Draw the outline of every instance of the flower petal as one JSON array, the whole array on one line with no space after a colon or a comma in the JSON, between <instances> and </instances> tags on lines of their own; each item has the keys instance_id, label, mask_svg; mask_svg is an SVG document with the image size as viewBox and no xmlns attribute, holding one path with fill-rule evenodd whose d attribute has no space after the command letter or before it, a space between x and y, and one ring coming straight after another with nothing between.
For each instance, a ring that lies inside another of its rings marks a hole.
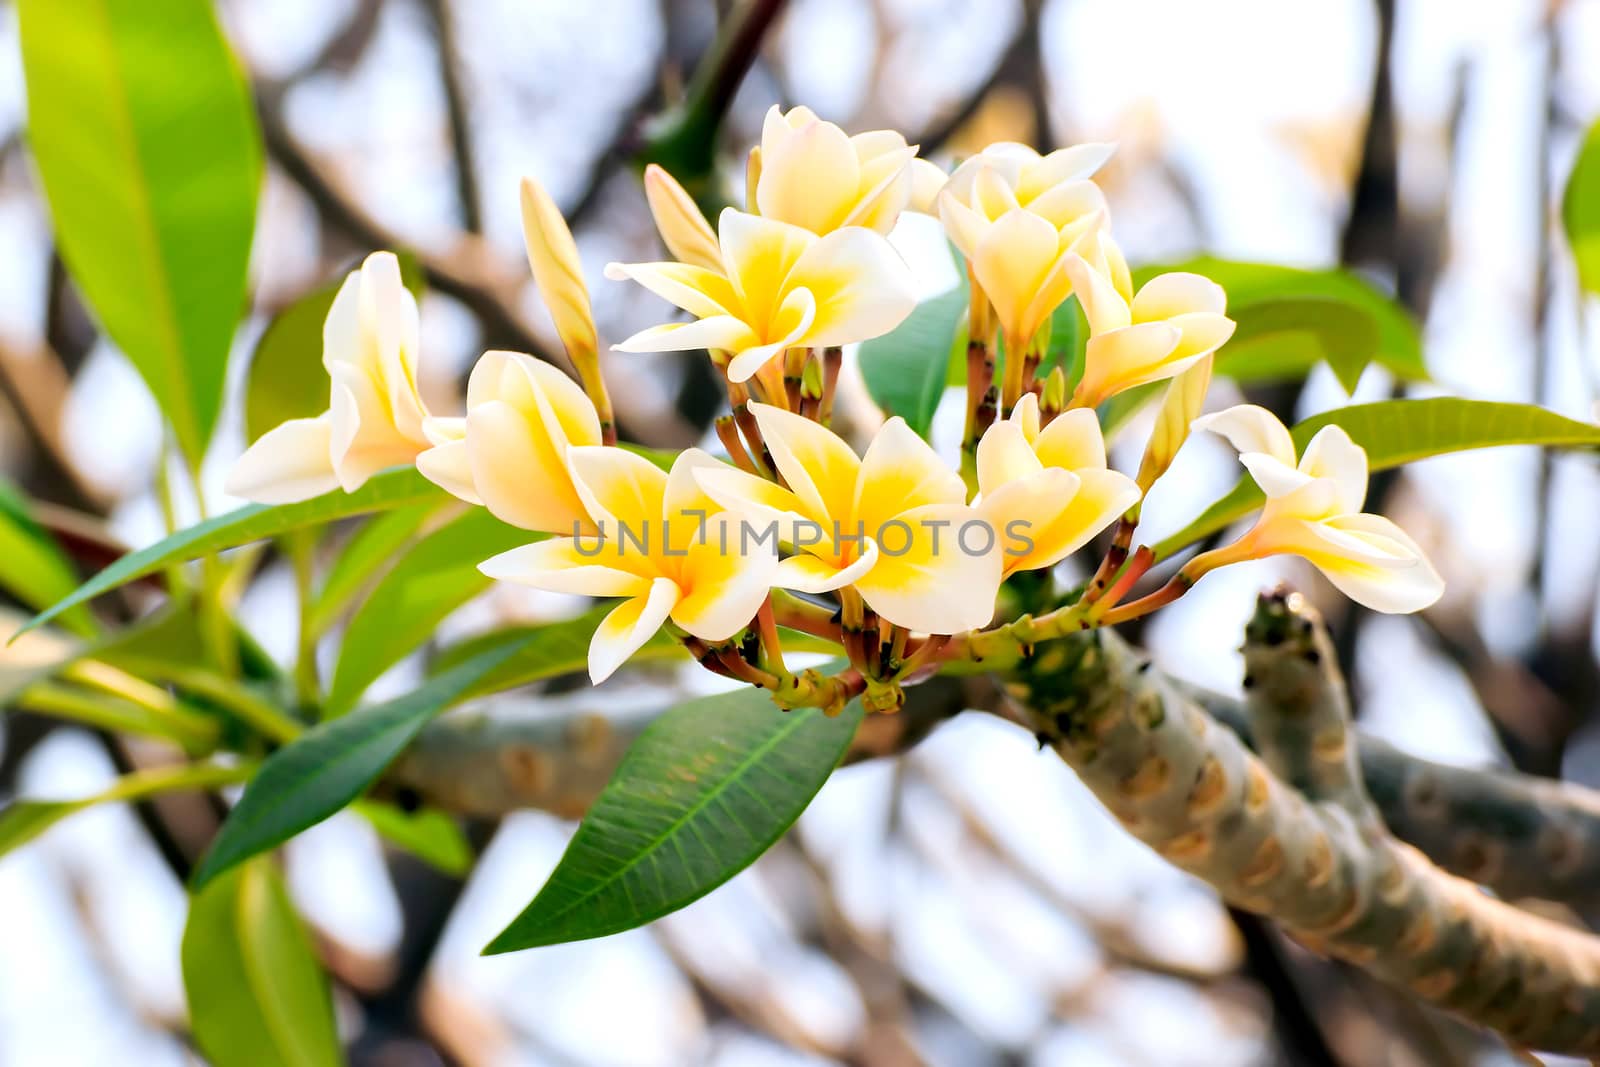
<instances>
[{"instance_id":1,"label":"flower petal","mask_svg":"<svg viewBox=\"0 0 1600 1067\"><path fill-rule=\"evenodd\" d=\"M722 265L720 249L715 233L691 197L665 169L653 163L645 168L643 180L647 201L658 230L666 247L675 258L687 264L720 272Z\"/></svg>"},{"instance_id":2,"label":"flower petal","mask_svg":"<svg viewBox=\"0 0 1600 1067\"><path fill-rule=\"evenodd\" d=\"M1044 468L1026 438L1021 423L1011 420L1004 420L993 423L979 441L976 451L976 465L979 491L984 500L1003 487L1041 472Z\"/></svg>"},{"instance_id":3,"label":"flower petal","mask_svg":"<svg viewBox=\"0 0 1600 1067\"><path fill-rule=\"evenodd\" d=\"M463 438L438 444L418 455L415 461L418 469L427 479L463 501L480 506L484 503L474 484L467 441Z\"/></svg>"},{"instance_id":4,"label":"flower petal","mask_svg":"<svg viewBox=\"0 0 1600 1067\"><path fill-rule=\"evenodd\" d=\"M1104 470L1107 465L1104 438L1099 421L1094 411L1080 408L1062 412L1039 432L1033 446L1040 463L1047 467L1058 467L1073 471Z\"/></svg>"},{"instance_id":5,"label":"flower petal","mask_svg":"<svg viewBox=\"0 0 1600 1067\"><path fill-rule=\"evenodd\" d=\"M693 351L700 349L724 351L743 351L755 346L760 340L745 322L730 316L721 315L689 322L669 323L647 328L612 346L615 351L638 352Z\"/></svg>"},{"instance_id":6,"label":"flower petal","mask_svg":"<svg viewBox=\"0 0 1600 1067\"><path fill-rule=\"evenodd\" d=\"M778 470L803 507L806 517L826 524L851 518L862 464L850 446L834 432L802 416L765 404L751 403L749 407L757 421L760 432Z\"/></svg>"},{"instance_id":7,"label":"flower petal","mask_svg":"<svg viewBox=\"0 0 1600 1067\"><path fill-rule=\"evenodd\" d=\"M341 488L330 459L331 420L327 413L317 417L289 420L263 434L234 462L224 486L224 491L234 496L264 504L284 504L308 499Z\"/></svg>"},{"instance_id":8,"label":"flower petal","mask_svg":"<svg viewBox=\"0 0 1600 1067\"><path fill-rule=\"evenodd\" d=\"M1058 149L1034 161L1023 166L1017 185L1018 196L1026 203L1052 188L1062 184L1090 178L1109 160L1116 150L1116 144L1090 142Z\"/></svg>"},{"instance_id":9,"label":"flower petal","mask_svg":"<svg viewBox=\"0 0 1600 1067\"><path fill-rule=\"evenodd\" d=\"M763 131L762 171L756 190L756 202L762 216L794 224L819 234L837 227L854 205L860 185L860 168L856 151L848 136L837 125L814 119L799 126L767 124Z\"/></svg>"},{"instance_id":10,"label":"flower petal","mask_svg":"<svg viewBox=\"0 0 1600 1067\"><path fill-rule=\"evenodd\" d=\"M990 523L1000 540L1004 574L1053 566L1089 539L1097 530L1084 531L1062 519L1079 490L1080 480L1076 474L1060 468L1042 468L1028 476L1005 484L983 497L977 511Z\"/></svg>"},{"instance_id":11,"label":"flower petal","mask_svg":"<svg viewBox=\"0 0 1600 1067\"><path fill-rule=\"evenodd\" d=\"M1191 428L1198 431L1208 431L1222 436L1240 453L1251 452L1264 453L1274 458L1281 464L1292 467L1296 464L1295 446L1289 431L1279 419L1268 410L1259 406L1246 404L1235 406L1195 419Z\"/></svg>"},{"instance_id":12,"label":"flower petal","mask_svg":"<svg viewBox=\"0 0 1600 1067\"><path fill-rule=\"evenodd\" d=\"M948 176L943 169L931 161L918 157L913 159L909 165L911 174L911 194L909 208L920 213L931 214L936 212L937 199L948 180Z\"/></svg>"},{"instance_id":13,"label":"flower petal","mask_svg":"<svg viewBox=\"0 0 1600 1067\"><path fill-rule=\"evenodd\" d=\"M863 538L863 547L853 562L842 568L819 556L807 554L790 556L780 562L773 580L773 585L787 589L816 594L832 592L851 584L871 570L879 558L877 543L870 538ZM834 559L833 546L823 546L829 549L828 555Z\"/></svg>"},{"instance_id":14,"label":"flower petal","mask_svg":"<svg viewBox=\"0 0 1600 1067\"><path fill-rule=\"evenodd\" d=\"M850 515L865 526L868 536L875 536L876 528L910 510L931 505L960 505L966 502L966 487L959 474L946 465L931 446L911 429L902 418L897 416L888 420L875 435L862 459Z\"/></svg>"},{"instance_id":15,"label":"flower petal","mask_svg":"<svg viewBox=\"0 0 1600 1067\"><path fill-rule=\"evenodd\" d=\"M1263 453L1248 452L1241 453L1239 458L1263 492L1270 498L1286 497L1314 481L1309 475L1282 463L1274 457Z\"/></svg>"},{"instance_id":16,"label":"flower petal","mask_svg":"<svg viewBox=\"0 0 1600 1067\"><path fill-rule=\"evenodd\" d=\"M942 634L957 633L986 625L992 617L1001 577L1002 560L999 537L981 513L962 505L936 505L905 512L876 534L880 556L874 566L853 584L873 610L890 622L917 631Z\"/></svg>"},{"instance_id":17,"label":"flower petal","mask_svg":"<svg viewBox=\"0 0 1600 1067\"><path fill-rule=\"evenodd\" d=\"M707 519L704 538L688 548L686 557L681 561L679 586L683 595L672 611L673 620L690 633L707 641L721 641L733 636L750 623L773 584L779 563L774 548L757 546L747 534L743 521L735 514L724 512Z\"/></svg>"},{"instance_id":18,"label":"flower petal","mask_svg":"<svg viewBox=\"0 0 1600 1067\"><path fill-rule=\"evenodd\" d=\"M787 290L786 282L790 272L805 250L818 240L816 235L805 229L776 219L747 214L728 207L719 215L718 232L723 255L724 273L738 295L742 318L760 335L766 331Z\"/></svg>"},{"instance_id":19,"label":"flower petal","mask_svg":"<svg viewBox=\"0 0 1600 1067\"><path fill-rule=\"evenodd\" d=\"M805 339L813 346L842 345L879 337L899 326L916 306L915 282L910 269L884 237L870 229L851 227L829 233L803 252L790 273L786 285L809 290L816 301L816 313Z\"/></svg>"},{"instance_id":20,"label":"flower petal","mask_svg":"<svg viewBox=\"0 0 1600 1067\"><path fill-rule=\"evenodd\" d=\"M588 657L589 674L593 683L598 684L606 679L658 631L679 599L679 588L667 578L654 580L646 594L635 596L611 611L596 629L591 639Z\"/></svg>"},{"instance_id":21,"label":"flower petal","mask_svg":"<svg viewBox=\"0 0 1600 1067\"><path fill-rule=\"evenodd\" d=\"M1393 522L1378 515L1354 514L1307 526L1310 537L1302 554L1345 595L1374 610L1389 613L1410 613L1429 607L1442 596L1445 584L1420 547Z\"/></svg>"},{"instance_id":22,"label":"flower petal","mask_svg":"<svg viewBox=\"0 0 1600 1067\"><path fill-rule=\"evenodd\" d=\"M602 543L596 538L556 537L521 546L496 555L479 564L479 571L491 578L548 591L600 597L634 596L647 592L653 579L626 567L640 556L623 552L614 540Z\"/></svg>"},{"instance_id":23,"label":"flower petal","mask_svg":"<svg viewBox=\"0 0 1600 1067\"><path fill-rule=\"evenodd\" d=\"M1094 268L1082 255L1075 252L1067 254L1065 267L1073 284L1073 291L1078 297L1089 323L1092 335L1102 335L1129 326L1132 320L1128 304L1117 290L1113 280Z\"/></svg>"},{"instance_id":24,"label":"flower petal","mask_svg":"<svg viewBox=\"0 0 1600 1067\"><path fill-rule=\"evenodd\" d=\"M1050 275L1058 257L1058 233L1047 221L1021 208L1007 212L988 227L978 242L970 264L977 281L991 301L1006 337L1026 344L1039 324L1029 316L1031 306ZM1065 277L1059 287L1062 300L1070 289Z\"/></svg>"},{"instance_id":25,"label":"flower petal","mask_svg":"<svg viewBox=\"0 0 1600 1067\"><path fill-rule=\"evenodd\" d=\"M428 444L418 423L418 441L402 435L388 418L390 410L374 381L366 374L364 368L349 364L335 364L331 369L332 382L329 433L329 446L333 469L346 492L354 492L375 473L393 466L409 464Z\"/></svg>"},{"instance_id":26,"label":"flower petal","mask_svg":"<svg viewBox=\"0 0 1600 1067\"><path fill-rule=\"evenodd\" d=\"M1161 321L1192 312L1207 312L1222 314L1226 309L1226 294L1222 287L1212 280L1201 275L1187 272L1169 272L1154 277L1141 288L1133 300L1133 322Z\"/></svg>"},{"instance_id":27,"label":"flower petal","mask_svg":"<svg viewBox=\"0 0 1600 1067\"><path fill-rule=\"evenodd\" d=\"M1356 444L1341 426L1329 425L1319 430L1309 443L1298 465L1299 470L1314 478L1329 478L1336 486L1336 507L1343 513L1359 513L1365 500L1368 480L1368 459L1365 450Z\"/></svg>"},{"instance_id":28,"label":"flower petal","mask_svg":"<svg viewBox=\"0 0 1600 1067\"><path fill-rule=\"evenodd\" d=\"M728 315L739 316L741 302L731 282L719 270L683 263L663 262L628 264L612 262L605 267L605 277L614 280L631 279L658 296L699 318Z\"/></svg>"},{"instance_id":29,"label":"flower petal","mask_svg":"<svg viewBox=\"0 0 1600 1067\"><path fill-rule=\"evenodd\" d=\"M472 407L467 417L468 429L466 448L473 488L491 513L505 522L524 529L563 534L590 528L590 516L566 463L567 443L553 432L546 417L499 400Z\"/></svg>"},{"instance_id":30,"label":"flower petal","mask_svg":"<svg viewBox=\"0 0 1600 1067\"><path fill-rule=\"evenodd\" d=\"M1141 323L1091 337L1086 346L1084 375L1078 386L1078 394L1086 404L1096 405L1108 397L1139 385L1172 377L1186 369L1200 358L1199 353L1188 359L1175 356L1183 333L1167 323Z\"/></svg>"},{"instance_id":31,"label":"flower petal","mask_svg":"<svg viewBox=\"0 0 1600 1067\"><path fill-rule=\"evenodd\" d=\"M735 351L728 363L726 372L730 381L737 383L745 382L773 359L789 348L803 345L812 329L817 310L815 297L808 288L795 288L788 293L769 327L776 336L770 336L765 343L754 345Z\"/></svg>"},{"instance_id":32,"label":"flower petal","mask_svg":"<svg viewBox=\"0 0 1600 1067\"><path fill-rule=\"evenodd\" d=\"M575 488L590 514L609 538L620 538L624 532L639 538L648 536L652 545L659 538L668 474L643 457L615 446L572 447L567 453Z\"/></svg>"}]
</instances>

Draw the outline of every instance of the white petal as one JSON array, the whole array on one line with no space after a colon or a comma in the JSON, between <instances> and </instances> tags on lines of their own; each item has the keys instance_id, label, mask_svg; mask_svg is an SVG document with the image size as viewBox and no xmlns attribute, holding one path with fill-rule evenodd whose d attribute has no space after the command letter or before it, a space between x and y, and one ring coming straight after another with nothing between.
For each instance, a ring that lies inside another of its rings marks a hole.
<instances>
[{"instance_id":1,"label":"white petal","mask_svg":"<svg viewBox=\"0 0 1600 1067\"><path fill-rule=\"evenodd\" d=\"M520 584L548 591L600 597L632 596L645 592L651 579L615 565L627 560L613 543L601 544L597 538L551 538L509 550L483 561L477 569L492 579Z\"/></svg>"},{"instance_id":2,"label":"white petal","mask_svg":"<svg viewBox=\"0 0 1600 1067\"><path fill-rule=\"evenodd\" d=\"M1353 441L1342 427L1330 424L1319 430L1309 443L1297 468L1311 477L1332 479L1336 487L1336 507L1343 513L1360 513L1366 495L1368 479L1368 460L1365 451Z\"/></svg>"},{"instance_id":3,"label":"white petal","mask_svg":"<svg viewBox=\"0 0 1600 1067\"><path fill-rule=\"evenodd\" d=\"M1166 320L1182 314L1201 312L1223 313L1226 308L1226 294L1222 287L1210 279L1197 274L1185 272L1170 272L1153 277L1139 291L1133 301L1134 322L1142 322Z\"/></svg>"},{"instance_id":4,"label":"white petal","mask_svg":"<svg viewBox=\"0 0 1600 1067\"><path fill-rule=\"evenodd\" d=\"M1394 523L1382 516L1357 514L1337 518L1321 525L1318 532L1324 536L1340 533L1345 541L1357 538L1371 550L1404 560L1401 564L1370 564L1353 553L1350 563L1338 560L1335 553L1310 560L1344 594L1374 610L1389 613L1410 613L1429 607L1443 595L1444 582L1421 548Z\"/></svg>"},{"instance_id":5,"label":"white petal","mask_svg":"<svg viewBox=\"0 0 1600 1067\"><path fill-rule=\"evenodd\" d=\"M340 488L330 460L330 418L325 414L319 417L288 420L264 434L236 461L227 478L224 490L231 495L263 504L283 504L309 499Z\"/></svg>"},{"instance_id":6,"label":"white petal","mask_svg":"<svg viewBox=\"0 0 1600 1067\"><path fill-rule=\"evenodd\" d=\"M746 323L730 316L717 316L690 322L670 323L647 328L614 345L613 350L624 352L652 352L708 350L729 351L747 350L760 340Z\"/></svg>"},{"instance_id":7,"label":"white petal","mask_svg":"<svg viewBox=\"0 0 1600 1067\"><path fill-rule=\"evenodd\" d=\"M806 338L812 346L842 345L877 338L899 326L916 306L915 282L910 270L884 236L865 228L851 227L829 233L806 250L795 264L785 284L810 290L816 302L816 312Z\"/></svg>"},{"instance_id":8,"label":"white petal","mask_svg":"<svg viewBox=\"0 0 1600 1067\"><path fill-rule=\"evenodd\" d=\"M1087 409L1073 409L1060 414L1039 432L1033 444L1034 451L1044 466L1052 466L1074 471L1106 469L1107 461L1103 432L1095 412Z\"/></svg>"},{"instance_id":9,"label":"white petal","mask_svg":"<svg viewBox=\"0 0 1600 1067\"><path fill-rule=\"evenodd\" d=\"M778 564L776 551L769 545L758 545L748 537L742 517L725 511L706 520L704 538L689 548L681 563L679 585L682 595L672 611L673 620L690 633L707 641L727 640L749 624L772 587Z\"/></svg>"},{"instance_id":10,"label":"white petal","mask_svg":"<svg viewBox=\"0 0 1600 1067\"><path fill-rule=\"evenodd\" d=\"M756 419L760 432L778 470L806 510L807 517L823 522L842 521L851 516L861 464L851 447L832 431L809 419L773 406L753 402L748 406Z\"/></svg>"},{"instance_id":11,"label":"white petal","mask_svg":"<svg viewBox=\"0 0 1600 1067\"><path fill-rule=\"evenodd\" d=\"M484 503L474 485L467 442L463 439L439 444L419 454L416 458L416 467L427 479L463 501L480 506Z\"/></svg>"},{"instance_id":12,"label":"white petal","mask_svg":"<svg viewBox=\"0 0 1600 1067\"><path fill-rule=\"evenodd\" d=\"M1227 409L1200 417L1192 423L1192 430L1213 432L1222 436L1238 451L1261 453L1271 456L1281 464L1292 467L1296 464L1295 448L1289 431L1278 418L1264 408L1254 405L1237 405Z\"/></svg>"},{"instance_id":13,"label":"white petal","mask_svg":"<svg viewBox=\"0 0 1600 1067\"><path fill-rule=\"evenodd\" d=\"M629 264L613 262L606 266L604 273L611 280L632 280L663 299L699 318L738 314L739 302L732 284L721 272L684 263L664 262Z\"/></svg>"},{"instance_id":14,"label":"white petal","mask_svg":"<svg viewBox=\"0 0 1600 1067\"><path fill-rule=\"evenodd\" d=\"M792 556L780 562L773 580L773 585L802 592L818 594L832 592L855 582L873 568L879 558L877 544L869 537L863 539L863 549L855 560L846 567L840 568L817 556L807 555Z\"/></svg>"},{"instance_id":15,"label":"white petal","mask_svg":"<svg viewBox=\"0 0 1600 1067\"><path fill-rule=\"evenodd\" d=\"M874 437L862 459L850 515L866 525L870 536L876 527L912 509L933 505L963 505L966 500L966 487L959 474L946 465L933 448L913 431L902 418L897 416L887 421Z\"/></svg>"},{"instance_id":16,"label":"white petal","mask_svg":"<svg viewBox=\"0 0 1600 1067\"><path fill-rule=\"evenodd\" d=\"M588 658L589 674L594 685L604 681L659 630L679 598L679 590L671 580L661 578L652 583L647 594L636 596L614 609L598 626L591 640Z\"/></svg>"},{"instance_id":17,"label":"white petal","mask_svg":"<svg viewBox=\"0 0 1600 1067\"><path fill-rule=\"evenodd\" d=\"M1274 457L1264 453L1248 452L1240 454L1240 461L1249 471L1252 477L1269 498L1285 497L1314 481L1310 476L1282 463Z\"/></svg>"},{"instance_id":18,"label":"white petal","mask_svg":"<svg viewBox=\"0 0 1600 1067\"><path fill-rule=\"evenodd\" d=\"M870 532L878 534L879 556L877 563L854 584L868 604L886 620L916 631L945 634L958 633L988 624L992 616L1001 578L1002 558L1000 538L981 514L964 506L938 505L906 512L893 521L901 525ZM969 535L963 548L963 531Z\"/></svg>"}]
</instances>

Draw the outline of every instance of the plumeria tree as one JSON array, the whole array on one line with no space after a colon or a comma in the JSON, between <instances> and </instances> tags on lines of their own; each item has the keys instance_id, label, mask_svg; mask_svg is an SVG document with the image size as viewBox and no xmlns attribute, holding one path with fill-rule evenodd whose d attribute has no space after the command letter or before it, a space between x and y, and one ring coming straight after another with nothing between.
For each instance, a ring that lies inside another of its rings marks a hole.
<instances>
[{"instance_id":1,"label":"plumeria tree","mask_svg":"<svg viewBox=\"0 0 1600 1067\"><path fill-rule=\"evenodd\" d=\"M1237 352L1281 332L1316 334L1343 377L1386 357L1339 323L1392 314L1380 295L1349 277L1212 262L1181 269L1129 267L1097 176L1115 146L991 144L945 168L891 129L852 134L803 107L773 107L745 158L742 201L695 163L708 94L656 130L639 176L660 237L660 261L606 265L607 284L647 290L682 312L622 340L600 337L578 248L555 202L533 178L487 196L519 196L528 266L561 350L484 352L453 406L425 402L416 262L403 248L375 248L342 279L285 310L259 348L247 385L253 441L231 465L225 492L255 503L205 519L114 560L85 582L25 498L5 498L0 584L38 614L11 628L8 704L161 740L170 758L131 773L99 800L196 789L229 797L226 819L193 868L184 964L196 1041L214 1062L329 1063L342 1056L323 977L283 888L272 852L298 833L352 806L401 844L432 855L465 848L449 816L541 807L586 814L557 869L485 949L497 954L625 932L693 902L750 865L790 827L841 762L902 752L956 713L990 713L1016 722L1072 769L1126 830L1238 908L1522 1048L1600 1057L1600 940L1511 903L1526 867L1473 865L1440 839L1438 813L1480 804L1515 816L1480 829L1545 858L1550 885L1595 867L1595 800L1512 776L1436 774L1354 735L1336 652L1310 603L1287 589L1263 594L1246 635L1242 705L1167 679L1118 630L1173 604L1215 570L1275 555L1304 558L1349 600L1378 613L1418 613L1446 593L1423 544L1367 504L1370 474L1430 456L1516 443L1594 449L1600 429L1532 406L1435 396L1342 407L1293 426L1254 403L1216 408L1212 380L1250 374ZM166 415L173 456L195 482L222 403L224 357L242 298L262 157L255 107L206 3L163 0L162 41L132 8L83 0L20 3L33 151L68 267L106 332L135 364ZM577 769L498 758L530 744L448 712L461 703L578 674L595 686L640 666L690 660L728 682L725 693L674 706ZM703 357L727 399L702 448L664 450L631 438L621 404L635 352ZM438 621L493 582L594 599L594 607L567 621L497 627L429 653L424 681L392 699L365 699L371 681L429 643ZM1237 486L1170 537L1151 539L1140 514L1192 434L1225 439L1243 467ZM236 605L267 545L291 562L298 584L298 659L276 664L237 624ZM938 220L960 267L957 289L919 301L918 278L890 234L912 213ZM85 804L16 802L0 813L0 850L14 847ZM835 419L843 382L857 368L884 417L865 435ZM271 332L309 336L321 369L272 365ZM959 439L936 448L931 416L940 401L965 408ZM197 165L177 142L204 123L218 148ZM138 582L159 606L133 612L112 595ZM1402 783L1422 773L1433 791L1429 817ZM1107 445L1121 434L1139 462L1117 470ZM319 671L317 646L332 643L332 675Z\"/></svg>"}]
</instances>

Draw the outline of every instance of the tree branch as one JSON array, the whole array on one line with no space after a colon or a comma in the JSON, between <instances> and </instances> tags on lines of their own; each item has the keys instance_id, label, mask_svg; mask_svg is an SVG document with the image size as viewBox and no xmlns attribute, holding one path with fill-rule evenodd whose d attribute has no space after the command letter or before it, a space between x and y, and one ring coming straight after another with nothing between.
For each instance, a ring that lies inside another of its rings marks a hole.
<instances>
[{"instance_id":1,"label":"tree branch","mask_svg":"<svg viewBox=\"0 0 1600 1067\"><path fill-rule=\"evenodd\" d=\"M1528 1047L1600 1056L1600 938L1523 912L1481 893L1474 885L1444 873L1369 818L1354 816L1345 802L1311 800L1281 780L1231 732L1185 698L1112 631L1093 630L1038 649L1008 674L1006 692L1029 722L1129 831L1171 862L1206 881L1233 905L1271 918L1297 939ZM1286 598L1264 600L1252 633L1265 644L1273 614L1288 611ZM1283 733L1276 733L1276 761L1311 771L1311 761L1288 758ZM1339 776L1328 759L1316 767L1316 780L1330 789Z\"/></svg>"}]
</instances>

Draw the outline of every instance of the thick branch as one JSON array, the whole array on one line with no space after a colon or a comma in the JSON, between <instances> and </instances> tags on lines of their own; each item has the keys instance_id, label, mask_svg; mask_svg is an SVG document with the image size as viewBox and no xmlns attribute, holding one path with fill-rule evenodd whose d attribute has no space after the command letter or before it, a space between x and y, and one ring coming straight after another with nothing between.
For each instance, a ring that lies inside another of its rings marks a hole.
<instances>
[{"instance_id":1,"label":"thick branch","mask_svg":"<svg viewBox=\"0 0 1600 1067\"><path fill-rule=\"evenodd\" d=\"M1272 919L1298 939L1531 1048L1600 1055L1600 939L1518 910L1433 867L1422 855L1334 801L1315 802L1284 783L1230 731L1184 697L1111 631L1096 630L1043 646L1011 672L1006 689L1028 721L1128 829L1171 862L1208 882L1230 903Z\"/></svg>"}]
</instances>

